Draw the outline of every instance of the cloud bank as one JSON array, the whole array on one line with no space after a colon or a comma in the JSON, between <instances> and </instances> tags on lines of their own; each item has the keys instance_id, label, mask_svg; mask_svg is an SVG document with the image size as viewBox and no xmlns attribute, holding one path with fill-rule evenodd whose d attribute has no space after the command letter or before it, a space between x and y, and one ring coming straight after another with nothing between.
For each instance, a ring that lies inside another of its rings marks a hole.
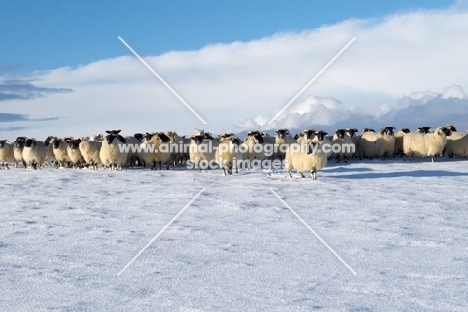
<instances>
[{"instance_id":1,"label":"cloud bank","mask_svg":"<svg viewBox=\"0 0 468 312\"><path fill-rule=\"evenodd\" d=\"M101 60L75 68L68 67L33 73L19 77L10 75L0 76L0 85L7 89L9 81L34 82L34 87L46 89L31 94L26 100L20 98L20 93L0 89L7 98L0 102L0 112L12 114L29 114L33 120L63 115L66 119L44 121L39 129L11 131L11 135L47 136L51 134L80 136L97 133L109 128L122 128L125 133L174 129L182 134L191 133L194 127L203 127L216 133L228 129L273 128L265 125L348 41L356 35L357 40L301 95L288 111L275 122L272 126L293 128L350 126L367 125L377 127L389 123L413 127L423 124L435 125L444 120L467 128L466 94L462 90L468 87L468 63L464 60L468 52L468 11L456 5L445 10L412 12L387 16L381 19L350 20L296 33L280 33L253 41L209 45L197 51L176 51L144 58L208 123L206 127L194 116L122 45L122 57ZM30 121L23 121L17 127L38 127ZM138 52L138 43L129 38L124 39ZM73 92L54 92L73 89Z\"/></svg>"}]
</instances>

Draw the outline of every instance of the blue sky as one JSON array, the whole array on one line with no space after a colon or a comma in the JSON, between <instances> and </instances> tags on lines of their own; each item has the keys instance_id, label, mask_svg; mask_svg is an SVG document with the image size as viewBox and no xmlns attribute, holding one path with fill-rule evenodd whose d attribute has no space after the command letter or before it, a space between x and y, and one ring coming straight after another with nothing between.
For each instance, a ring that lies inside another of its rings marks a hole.
<instances>
[{"instance_id":1,"label":"blue sky","mask_svg":"<svg viewBox=\"0 0 468 312\"><path fill-rule=\"evenodd\" d=\"M332 24L351 18L378 18L389 14L405 12L422 8L435 9L450 6L454 1L278 1L130 1L126 2L114 1L59 1L28 0L24 1L3 1L1 5L0 31L0 68L9 73L25 72L86 64L97 60L130 54L128 50L117 40L117 36L121 36L135 48L141 55L156 55L175 50L195 50L212 43L254 40L280 32L297 32L306 29L313 29L325 24Z\"/></svg>"},{"instance_id":2,"label":"blue sky","mask_svg":"<svg viewBox=\"0 0 468 312\"><path fill-rule=\"evenodd\" d=\"M183 1L142 1L123 4L115 1L4 1L0 6L0 137L12 139L17 136L46 137L50 135L78 137L100 133L107 129L122 128L125 135L140 132L174 130L185 136L197 128L203 128L216 134L224 131L271 130L286 127L293 131L319 127L331 133L337 127L376 128L390 126L415 128L422 125L439 126L451 123L463 130L468 128L468 61L468 1L395 1L378 3L374 1L266 1L262 2L238 1ZM209 125L204 125L117 39L122 36L189 104ZM358 39L272 124L265 124L282 109L354 36Z\"/></svg>"}]
</instances>

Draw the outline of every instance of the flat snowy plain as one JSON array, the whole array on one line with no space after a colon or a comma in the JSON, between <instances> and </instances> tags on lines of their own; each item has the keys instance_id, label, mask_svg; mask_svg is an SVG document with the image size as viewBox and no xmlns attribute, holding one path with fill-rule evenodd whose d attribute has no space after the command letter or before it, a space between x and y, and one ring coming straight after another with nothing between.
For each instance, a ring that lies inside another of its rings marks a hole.
<instances>
[{"instance_id":1,"label":"flat snowy plain","mask_svg":"<svg viewBox=\"0 0 468 312\"><path fill-rule=\"evenodd\" d=\"M115 172L104 170L45 169L36 171L20 169L0 171L2 190L0 194L0 306L5 311L57 310L162 311L308 311L312 310L361 311L467 311L468 304L468 159L443 159L437 164L424 159L407 162L400 160L353 161L348 164L329 163L318 175L318 180L290 179L284 171L245 170L234 176L222 176L220 170L203 171L181 169L157 171L132 169ZM199 191L206 189L181 216L130 266L119 277L118 273ZM356 277L326 248L269 189L275 190L357 273Z\"/></svg>"}]
</instances>

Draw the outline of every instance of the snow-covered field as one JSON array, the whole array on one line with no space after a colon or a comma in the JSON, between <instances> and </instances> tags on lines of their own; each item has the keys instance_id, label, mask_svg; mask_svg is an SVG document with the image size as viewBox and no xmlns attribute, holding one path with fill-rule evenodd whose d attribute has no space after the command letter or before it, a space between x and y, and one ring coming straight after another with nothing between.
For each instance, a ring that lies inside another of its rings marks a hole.
<instances>
[{"instance_id":1,"label":"snow-covered field","mask_svg":"<svg viewBox=\"0 0 468 312\"><path fill-rule=\"evenodd\" d=\"M237 175L224 177L219 170L201 172L179 169L167 171L127 170L118 172L83 170L1 170L0 215L0 305L4 311L56 310L195 311L250 311L254 310L277 311L343 310L354 311L467 311L468 301L468 160L458 159L431 163L427 159L412 161L354 161L349 164L330 164L318 174L318 180L288 178L285 172L243 171ZM202 188L207 188L180 217L130 266L119 277L118 273ZM270 190L272 187L357 273L356 277L297 219Z\"/></svg>"}]
</instances>

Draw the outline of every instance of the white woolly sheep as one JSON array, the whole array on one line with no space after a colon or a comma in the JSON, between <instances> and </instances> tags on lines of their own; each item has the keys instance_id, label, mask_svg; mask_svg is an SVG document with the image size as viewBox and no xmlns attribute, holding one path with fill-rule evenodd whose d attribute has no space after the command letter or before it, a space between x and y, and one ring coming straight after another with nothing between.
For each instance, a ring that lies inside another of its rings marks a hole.
<instances>
[{"instance_id":1,"label":"white woolly sheep","mask_svg":"<svg viewBox=\"0 0 468 312\"><path fill-rule=\"evenodd\" d=\"M25 142L23 153L23 158L27 165L32 167L35 170L42 166L46 159L46 150L44 146L43 141L38 141L34 138L28 138Z\"/></svg>"},{"instance_id":2,"label":"white woolly sheep","mask_svg":"<svg viewBox=\"0 0 468 312\"><path fill-rule=\"evenodd\" d=\"M394 150L394 154L395 156L400 155L398 156L403 156L403 138L406 134L412 132L407 128L402 128L394 135L395 139Z\"/></svg>"},{"instance_id":3,"label":"white woolly sheep","mask_svg":"<svg viewBox=\"0 0 468 312\"><path fill-rule=\"evenodd\" d=\"M53 143L56 138L57 137L52 136L48 136L44 142L44 146L46 149L46 160L49 161L52 165L57 166L57 161L53 152Z\"/></svg>"},{"instance_id":4,"label":"white woolly sheep","mask_svg":"<svg viewBox=\"0 0 468 312\"><path fill-rule=\"evenodd\" d=\"M359 131L358 130L357 128L345 128L345 131L347 135L351 138L352 142L354 145L354 152L351 156L354 158L357 158L358 156L358 145L359 137L355 134Z\"/></svg>"},{"instance_id":5,"label":"white woolly sheep","mask_svg":"<svg viewBox=\"0 0 468 312\"><path fill-rule=\"evenodd\" d=\"M260 161L264 160L266 156L264 152L264 147L263 145L264 141L263 137L259 131L249 131L245 139L241 144L242 158L249 161L249 167L252 160L260 160Z\"/></svg>"},{"instance_id":6,"label":"white woolly sheep","mask_svg":"<svg viewBox=\"0 0 468 312\"><path fill-rule=\"evenodd\" d=\"M289 146L291 144L296 143L296 141L291 135L288 129L276 129L275 131L276 133L274 145L275 143L276 156L282 161L285 157L285 152Z\"/></svg>"},{"instance_id":7,"label":"white woolly sheep","mask_svg":"<svg viewBox=\"0 0 468 312\"><path fill-rule=\"evenodd\" d=\"M410 158L414 156L419 157L425 157L429 156L432 157L432 162L436 162L438 157L443 151L445 147L447 140L447 136L451 136L451 131L445 127L439 127L432 133L428 133L424 134L420 133L409 133L404 136L403 141L403 152L406 157Z\"/></svg>"},{"instance_id":8,"label":"white woolly sheep","mask_svg":"<svg viewBox=\"0 0 468 312\"><path fill-rule=\"evenodd\" d=\"M121 130L111 130L107 131L108 135L106 135L105 139L102 143L100 154L100 158L103 165L110 168L112 170L121 170L126 165L127 159L127 152L122 148L121 144L127 141L119 134Z\"/></svg>"},{"instance_id":9,"label":"white woolly sheep","mask_svg":"<svg viewBox=\"0 0 468 312\"><path fill-rule=\"evenodd\" d=\"M27 167L26 163L23 158L23 152L25 141L28 138L24 137L18 137L13 143L13 150L15 161L15 168L19 167L18 166L18 164L20 161L25 169Z\"/></svg>"},{"instance_id":10,"label":"white woolly sheep","mask_svg":"<svg viewBox=\"0 0 468 312\"><path fill-rule=\"evenodd\" d=\"M380 132L379 134L379 138L381 147L380 154L379 156L383 158L383 159L387 159L389 157L394 155L395 146L395 142L394 131L395 127L382 127Z\"/></svg>"},{"instance_id":11,"label":"white woolly sheep","mask_svg":"<svg viewBox=\"0 0 468 312\"><path fill-rule=\"evenodd\" d=\"M191 163L199 170L212 167L216 164L216 152L219 144L219 140L214 140L212 136L210 135L207 136L205 132L202 131L191 136L190 151L189 151Z\"/></svg>"},{"instance_id":12,"label":"white woolly sheep","mask_svg":"<svg viewBox=\"0 0 468 312\"><path fill-rule=\"evenodd\" d=\"M79 144L79 149L86 165L91 165L95 171L99 168L98 167L102 165L102 162L100 156L100 151L102 146L102 142L100 141L91 141L90 138L82 138L81 142Z\"/></svg>"},{"instance_id":13,"label":"white woolly sheep","mask_svg":"<svg viewBox=\"0 0 468 312\"><path fill-rule=\"evenodd\" d=\"M1 168L4 169L9 169L8 164L10 163L14 163L15 159L13 149L13 143L10 142L6 140L0 140L0 160Z\"/></svg>"},{"instance_id":14,"label":"white woolly sheep","mask_svg":"<svg viewBox=\"0 0 468 312\"><path fill-rule=\"evenodd\" d=\"M162 164L166 164L166 169L170 169L168 164L171 158L169 142L171 140L162 132L155 133L146 133L145 137L141 144L141 156L147 165L152 165L150 170L156 170L158 164L160 171L162 168Z\"/></svg>"},{"instance_id":15,"label":"white woolly sheep","mask_svg":"<svg viewBox=\"0 0 468 312\"><path fill-rule=\"evenodd\" d=\"M343 159L346 164L348 160L352 156L353 152L352 148L353 144L351 137L347 134L345 129L336 129L334 133L333 139L332 142L333 146L335 146L339 145L339 151L336 153L334 152L335 157L337 161L337 163L341 161Z\"/></svg>"},{"instance_id":16,"label":"white woolly sheep","mask_svg":"<svg viewBox=\"0 0 468 312\"><path fill-rule=\"evenodd\" d=\"M71 165L71 160L69 156L68 155L68 145L66 139L56 138L53 142L53 153L57 162L56 167L70 167Z\"/></svg>"},{"instance_id":17,"label":"white woolly sheep","mask_svg":"<svg viewBox=\"0 0 468 312\"><path fill-rule=\"evenodd\" d=\"M316 180L316 174L318 170L322 169L326 165L327 161L327 156L321 150L321 143L317 142L311 142L306 144L302 143L295 143L290 145L286 154L285 161L285 169L289 174L292 179L292 170L296 170L300 174L302 178L306 178L303 173L307 171L311 172L311 179Z\"/></svg>"},{"instance_id":18,"label":"white woolly sheep","mask_svg":"<svg viewBox=\"0 0 468 312\"><path fill-rule=\"evenodd\" d=\"M72 164L75 168L82 168L85 163L85 161L79 147L82 141L81 139L78 139L74 140L70 140L66 143L68 144L67 150L67 154Z\"/></svg>"},{"instance_id":19,"label":"white woolly sheep","mask_svg":"<svg viewBox=\"0 0 468 312\"><path fill-rule=\"evenodd\" d=\"M448 156L449 158L453 158L453 156L465 156L464 154L465 150L464 143L462 143L461 139L467 134L459 132L458 132L456 128L452 125L451 125L444 126L451 131L451 135L447 137L447 140L446 145L443 152L443 156Z\"/></svg>"},{"instance_id":20,"label":"white woolly sheep","mask_svg":"<svg viewBox=\"0 0 468 312\"><path fill-rule=\"evenodd\" d=\"M239 147L241 143L240 139L239 139L233 135L231 136L220 136L220 142L215 155L217 164L223 169L225 175L227 174L232 175L232 170L234 166L235 173L238 173L238 168L237 164L240 159L241 161L242 155L239 150Z\"/></svg>"},{"instance_id":21,"label":"white woolly sheep","mask_svg":"<svg viewBox=\"0 0 468 312\"><path fill-rule=\"evenodd\" d=\"M381 141L379 136L374 129L369 128L365 128L359 137L358 148L358 152L360 160L366 158L372 159L376 157L380 157L382 149L381 145Z\"/></svg>"},{"instance_id":22,"label":"white woolly sheep","mask_svg":"<svg viewBox=\"0 0 468 312\"><path fill-rule=\"evenodd\" d=\"M174 131L168 131L163 133L169 138L170 154L171 157L170 162L174 167L180 164L181 164L181 160L183 159L183 151L184 153L183 141L181 137Z\"/></svg>"}]
</instances>

